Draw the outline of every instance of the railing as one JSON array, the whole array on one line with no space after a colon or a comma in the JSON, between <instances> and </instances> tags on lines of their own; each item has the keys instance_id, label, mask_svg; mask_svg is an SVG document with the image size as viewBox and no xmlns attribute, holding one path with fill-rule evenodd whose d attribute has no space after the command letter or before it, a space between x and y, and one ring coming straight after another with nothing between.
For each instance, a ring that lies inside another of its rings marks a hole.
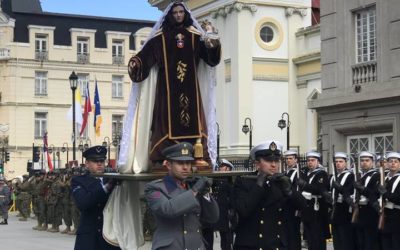
<instances>
[{"instance_id":1,"label":"railing","mask_svg":"<svg viewBox=\"0 0 400 250\"><path fill-rule=\"evenodd\" d=\"M81 64L85 64L89 63L89 54L82 54L78 53L77 56L77 62Z\"/></svg>"},{"instance_id":2,"label":"railing","mask_svg":"<svg viewBox=\"0 0 400 250\"><path fill-rule=\"evenodd\" d=\"M6 59L10 58L10 50L6 48L0 48L0 59Z\"/></svg>"},{"instance_id":3,"label":"railing","mask_svg":"<svg viewBox=\"0 0 400 250\"><path fill-rule=\"evenodd\" d=\"M117 65L123 65L124 63L124 56L115 56L115 54L112 58L112 64Z\"/></svg>"},{"instance_id":4,"label":"railing","mask_svg":"<svg viewBox=\"0 0 400 250\"><path fill-rule=\"evenodd\" d=\"M367 83L372 82L376 82L377 78L377 65L376 61L368 61L370 62L360 63L352 66L353 80L353 85Z\"/></svg>"},{"instance_id":5,"label":"railing","mask_svg":"<svg viewBox=\"0 0 400 250\"><path fill-rule=\"evenodd\" d=\"M35 59L41 61L47 61L48 59L48 51L36 51L35 54Z\"/></svg>"}]
</instances>

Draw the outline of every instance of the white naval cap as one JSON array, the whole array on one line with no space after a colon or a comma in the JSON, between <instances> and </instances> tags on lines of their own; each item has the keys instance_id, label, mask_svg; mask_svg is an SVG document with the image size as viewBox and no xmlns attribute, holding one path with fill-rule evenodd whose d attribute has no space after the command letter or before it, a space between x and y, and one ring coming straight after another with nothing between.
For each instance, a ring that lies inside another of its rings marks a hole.
<instances>
[{"instance_id":1,"label":"white naval cap","mask_svg":"<svg viewBox=\"0 0 400 250\"><path fill-rule=\"evenodd\" d=\"M221 159L221 161L219 165L219 167L223 166L223 165L227 166L232 170L234 167L234 165L229 161L225 159Z\"/></svg>"},{"instance_id":2,"label":"white naval cap","mask_svg":"<svg viewBox=\"0 0 400 250\"><path fill-rule=\"evenodd\" d=\"M295 150L288 150L284 152L284 156L289 156L293 155L297 156L298 154L299 153Z\"/></svg>"},{"instance_id":3,"label":"white naval cap","mask_svg":"<svg viewBox=\"0 0 400 250\"><path fill-rule=\"evenodd\" d=\"M315 151L310 151L306 153L306 158L316 158L320 160L321 158L321 154L319 152Z\"/></svg>"},{"instance_id":4,"label":"white naval cap","mask_svg":"<svg viewBox=\"0 0 400 250\"><path fill-rule=\"evenodd\" d=\"M375 155L372 153L367 151L364 151L360 152L359 156L360 158L367 157L374 159L375 159Z\"/></svg>"},{"instance_id":5,"label":"white naval cap","mask_svg":"<svg viewBox=\"0 0 400 250\"><path fill-rule=\"evenodd\" d=\"M346 153L342 152L336 152L334 156L334 158L342 158L346 160L347 162L348 158L348 157Z\"/></svg>"},{"instance_id":6,"label":"white naval cap","mask_svg":"<svg viewBox=\"0 0 400 250\"><path fill-rule=\"evenodd\" d=\"M400 153L396 152L391 152L386 155L387 159L394 158L400 159Z\"/></svg>"},{"instance_id":7,"label":"white naval cap","mask_svg":"<svg viewBox=\"0 0 400 250\"><path fill-rule=\"evenodd\" d=\"M271 157L276 158L281 156L282 148L283 148L282 144L278 141L274 140L270 140L265 142L264 142L257 145L258 146L253 147L250 153L251 158L254 160L258 157Z\"/></svg>"}]
</instances>

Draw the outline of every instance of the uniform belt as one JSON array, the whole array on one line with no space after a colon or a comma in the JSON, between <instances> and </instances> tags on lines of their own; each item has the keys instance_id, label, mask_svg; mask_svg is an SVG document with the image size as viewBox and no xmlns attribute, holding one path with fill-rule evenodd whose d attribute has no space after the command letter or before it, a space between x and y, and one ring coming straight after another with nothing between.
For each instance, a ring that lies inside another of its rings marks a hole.
<instances>
[{"instance_id":1,"label":"uniform belt","mask_svg":"<svg viewBox=\"0 0 400 250\"><path fill-rule=\"evenodd\" d=\"M343 196L342 195L338 195L337 201L335 202L339 203L343 203Z\"/></svg>"},{"instance_id":2,"label":"uniform belt","mask_svg":"<svg viewBox=\"0 0 400 250\"><path fill-rule=\"evenodd\" d=\"M322 198L322 196L318 195L313 195L309 192L307 192L303 191L302 193L303 197L307 200L312 200L314 198Z\"/></svg>"},{"instance_id":3,"label":"uniform belt","mask_svg":"<svg viewBox=\"0 0 400 250\"><path fill-rule=\"evenodd\" d=\"M359 205L367 205L369 200L369 199L362 195L361 196L359 201Z\"/></svg>"},{"instance_id":4,"label":"uniform belt","mask_svg":"<svg viewBox=\"0 0 400 250\"><path fill-rule=\"evenodd\" d=\"M392 202L386 202L385 207L385 208L390 209L399 209L400 211L400 205L396 205Z\"/></svg>"}]
</instances>

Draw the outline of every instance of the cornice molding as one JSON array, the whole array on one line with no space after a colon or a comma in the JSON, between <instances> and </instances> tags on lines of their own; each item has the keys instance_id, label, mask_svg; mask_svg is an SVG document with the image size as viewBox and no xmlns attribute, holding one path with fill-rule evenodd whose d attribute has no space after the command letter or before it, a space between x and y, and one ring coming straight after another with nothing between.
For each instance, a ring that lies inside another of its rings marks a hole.
<instances>
[{"instance_id":1,"label":"cornice molding","mask_svg":"<svg viewBox=\"0 0 400 250\"><path fill-rule=\"evenodd\" d=\"M243 10L247 10L251 12L252 14L256 12L257 12L258 8L257 5L253 4L245 3L237 1L236 2L224 5L215 9L215 10L210 11L210 13L211 17L215 19L220 16L225 18L226 17L233 12L240 12Z\"/></svg>"},{"instance_id":2,"label":"cornice molding","mask_svg":"<svg viewBox=\"0 0 400 250\"><path fill-rule=\"evenodd\" d=\"M302 18L303 17L307 16L307 8L299 8L293 7L289 7L285 9L285 12L286 16L290 17L291 16L295 14L299 14Z\"/></svg>"}]
</instances>

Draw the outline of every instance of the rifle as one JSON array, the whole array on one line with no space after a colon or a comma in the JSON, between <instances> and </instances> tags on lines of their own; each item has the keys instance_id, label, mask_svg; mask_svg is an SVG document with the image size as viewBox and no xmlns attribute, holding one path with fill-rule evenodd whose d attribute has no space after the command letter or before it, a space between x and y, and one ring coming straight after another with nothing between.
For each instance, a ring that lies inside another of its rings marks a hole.
<instances>
[{"instance_id":1,"label":"rifle","mask_svg":"<svg viewBox=\"0 0 400 250\"><path fill-rule=\"evenodd\" d=\"M352 214L352 219L351 221L353 224L358 222L359 210L359 203L361 194L360 194L356 188L354 188L354 196L353 200L354 204ZM356 165L355 163L354 170L354 174L355 182L358 182L360 178L359 173L360 155L358 155L358 161Z\"/></svg>"},{"instance_id":2,"label":"rifle","mask_svg":"<svg viewBox=\"0 0 400 250\"><path fill-rule=\"evenodd\" d=\"M378 228L379 230L383 230L384 228L384 219L385 213L384 215L385 202L383 196L382 194L379 201L380 209L379 217ZM384 164L380 164L379 168L380 176L380 184L381 186L385 186L385 175Z\"/></svg>"},{"instance_id":3,"label":"rifle","mask_svg":"<svg viewBox=\"0 0 400 250\"><path fill-rule=\"evenodd\" d=\"M332 151L333 155L332 159L333 175L333 182L336 182L337 178L337 170L335 164L335 145L332 145ZM333 184L332 186L332 199L333 201L332 206L331 217L331 221L333 220L335 212L336 206L336 188L333 187Z\"/></svg>"}]
</instances>

